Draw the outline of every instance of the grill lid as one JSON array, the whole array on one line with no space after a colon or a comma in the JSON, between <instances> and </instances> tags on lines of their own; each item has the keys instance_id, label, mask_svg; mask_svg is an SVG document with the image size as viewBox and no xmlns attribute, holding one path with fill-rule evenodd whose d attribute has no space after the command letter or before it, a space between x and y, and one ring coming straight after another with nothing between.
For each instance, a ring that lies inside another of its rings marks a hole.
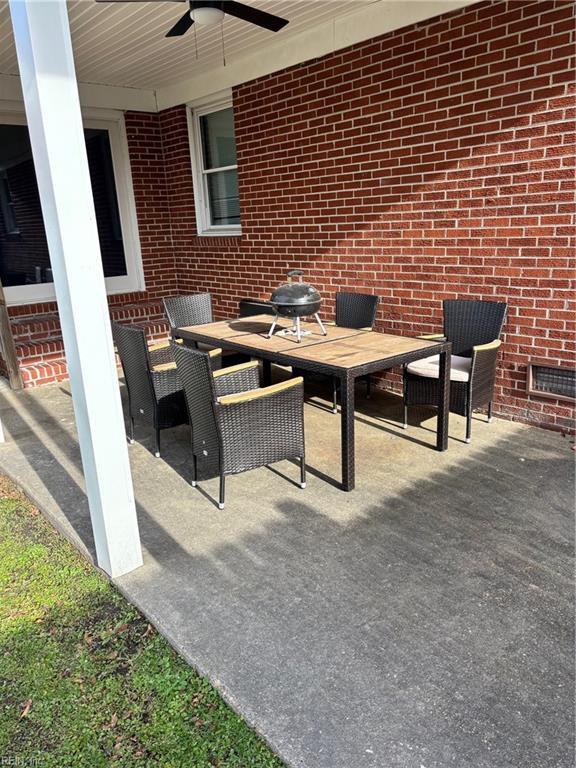
<instances>
[{"instance_id":1,"label":"grill lid","mask_svg":"<svg viewBox=\"0 0 576 768\"><path fill-rule=\"evenodd\" d=\"M320 293L311 285L302 281L303 270L290 270L288 273L288 282L281 285L273 291L271 298L271 304L283 306L307 306L321 301ZM300 276L300 282L292 282L292 276Z\"/></svg>"}]
</instances>

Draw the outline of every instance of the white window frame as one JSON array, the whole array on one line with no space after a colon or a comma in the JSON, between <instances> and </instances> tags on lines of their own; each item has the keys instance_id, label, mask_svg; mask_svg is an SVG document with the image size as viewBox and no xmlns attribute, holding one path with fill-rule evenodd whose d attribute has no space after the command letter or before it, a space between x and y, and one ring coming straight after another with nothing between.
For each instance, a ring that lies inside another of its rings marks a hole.
<instances>
[{"instance_id":1,"label":"white window frame","mask_svg":"<svg viewBox=\"0 0 576 768\"><path fill-rule=\"evenodd\" d=\"M205 115L233 107L232 93L226 92L187 105L187 111L190 151L192 167L195 206L198 236L238 236L242 234L241 224L235 225L212 225L210 217L210 210L207 178L208 174L204 168L201 127L200 118ZM218 171L229 170L238 170L237 162L235 165L219 168Z\"/></svg>"},{"instance_id":2,"label":"white window frame","mask_svg":"<svg viewBox=\"0 0 576 768\"><path fill-rule=\"evenodd\" d=\"M124 113L113 110L91 109L82 111L84 127L107 130L109 137L123 243L127 274L122 276L105 278L107 295L141 291L145 289L145 285L138 227L124 117ZM4 287L7 305L31 304L55 300L54 283L44 283ZM0 102L0 124L27 125L26 119L22 103L10 104Z\"/></svg>"}]
</instances>

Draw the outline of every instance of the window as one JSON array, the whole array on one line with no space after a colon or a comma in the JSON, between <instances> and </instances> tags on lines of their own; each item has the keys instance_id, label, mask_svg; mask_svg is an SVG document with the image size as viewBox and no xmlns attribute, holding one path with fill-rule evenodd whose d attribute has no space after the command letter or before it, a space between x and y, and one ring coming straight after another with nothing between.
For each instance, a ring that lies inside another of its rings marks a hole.
<instances>
[{"instance_id":1,"label":"window","mask_svg":"<svg viewBox=\"0 0 576 768\"><path fill-rule=\"evenodd\" d=\"M2 223L4 231L6 235L16 235L20 233L17 224L13 201L6 173L0 169L0 210L2 218Z\"/></svg>"},{"instance_id":2,"label":"window","mask_svg":"<svg viewBox=\"0 0 576 768\"><path fill-rule=\"evenodd\" d=\"M0 275L8 303L19 304L54 299L54 290L47 241L28 132L23 114L5 113L0 115ZM107 118L84 119L84 132L103 268L108 294L142 289L144 285L126 141L123 132L123 121L120 113L107 113Z\"/></svg>"},{"instance_id":3,"label":"window","mask_svg":"<svg viewBox=\"0 0 576 768\"><path fill-rule=\"evenodd\" d=\"M191 151L193 162L194 190L199 235L241 234L240 212L233 109L229 100L225 101L196 108L192 111L191 130Z\"/></svg>"}]
</instances>

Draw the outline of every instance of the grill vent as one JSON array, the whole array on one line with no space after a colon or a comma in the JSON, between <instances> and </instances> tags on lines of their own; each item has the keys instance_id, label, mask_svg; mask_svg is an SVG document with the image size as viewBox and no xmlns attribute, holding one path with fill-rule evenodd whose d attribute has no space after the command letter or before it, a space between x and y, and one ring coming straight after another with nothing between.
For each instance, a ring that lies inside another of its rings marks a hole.
<instances>
[{"instance_id":1,"label":"grill vent","mask_svg":"<svg viewBox=\"0 0 576 768\"><path fill-rule=\"evenodd\" d=\"M552 365L547 361L530 360L528 364L527 373L527 390L529 394L545 398L550 398L563 400L576 401L576 369Z\"/></svg>"}]
</instances>

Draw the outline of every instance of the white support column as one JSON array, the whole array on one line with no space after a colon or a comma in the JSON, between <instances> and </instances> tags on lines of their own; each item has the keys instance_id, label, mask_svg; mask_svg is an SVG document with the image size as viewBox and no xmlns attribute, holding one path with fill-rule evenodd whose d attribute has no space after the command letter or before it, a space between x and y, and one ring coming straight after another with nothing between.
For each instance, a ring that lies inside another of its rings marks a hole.
<instances>
[{"instance_id":1,"label":"white support column","mask_svg":"<svg viewBox=\"0 0 576 768\"><path fill-rule=\"evenodd\" d=\"M83 130L69 25L65 0L10 0L10 9L34 163L40 196L71 384L80 447L95 541L98 565L114 578L128 572L143 564L113 348L101 257Z\"/></svg>"}]
</instances>

